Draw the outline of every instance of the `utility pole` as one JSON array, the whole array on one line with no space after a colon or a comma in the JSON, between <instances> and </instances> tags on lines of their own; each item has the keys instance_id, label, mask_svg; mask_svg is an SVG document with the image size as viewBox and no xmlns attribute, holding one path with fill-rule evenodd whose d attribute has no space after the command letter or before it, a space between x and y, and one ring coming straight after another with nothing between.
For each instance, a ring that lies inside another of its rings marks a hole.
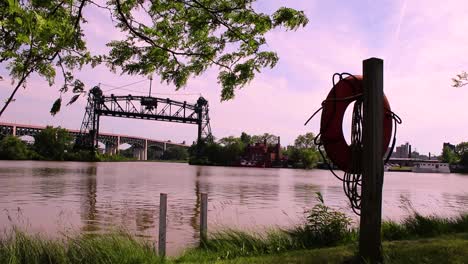
<instances>
[{"instance_id":1,"label":"utility pole","mask_svg":"<svg viewBox=\"0 0 468 264\"><path fill-rule=\"evenodd\" d=\"M151 97L152 86L152 82L153 78L151 75L149 78L150 82L149 93L149 97Z\"/></svg>"},{"instance_id":2,"label":"utility pole","mask_svg":"<svg viewBox=\"0 0 468 264\"><path fill-rule=\"evenodd\" d=\"M359 254L363 263L380 263L383 261L382 256L381 231L382 197L383 179L384 173L382 153L383 155L383 145L383 60L376 58L371 58L363 61L363 134L362 175L360 231L359 238Z\"/></svg>"}]
</instances>

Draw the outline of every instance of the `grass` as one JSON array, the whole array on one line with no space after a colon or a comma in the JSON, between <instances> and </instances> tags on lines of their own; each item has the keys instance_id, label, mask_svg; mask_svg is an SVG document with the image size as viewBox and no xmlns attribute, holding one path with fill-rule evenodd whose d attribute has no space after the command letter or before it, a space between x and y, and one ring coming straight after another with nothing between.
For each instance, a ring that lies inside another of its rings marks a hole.
<instances>
[{"instance_id":1,"label":"grass","mask_svg":"<svg viewBox=\"0 0 468 264\"><path fill-rule=\"evenodd\" d=\"M143 242L123 233L118 233L102 235L84 235L73 238L69 238L61 240L50 240L42 238L38 236L30 236L15 230L0 240L0 263L17 264L105 264L115 263L128 264L159 263L163 261L155 254L153 248L150 244Z\"/></svg>"},{"instance_id":2,"label":"grass","mask_svg":"<svg viewBox=\"0 0 468 264\"><path fill-rule=\"evenodd\" d=\"M328 240L326 243L318 241L315 235L308 233L305 228L298 228L291 230L273 230L263 233L251 233L235 230L227 230L211 235L210 239L198 248L188 250L181 256L177 260L177 262L184 263L210 263L210 261L232 260L243 257L275 255L291 251L302 250L314 248L321 248L332 245L341 245L352 244L356 233L350 231L349 236L344 239L338 239L331 243Z\"/></svg>"},{"instance_id":3,"label":"grass","mask_svg":"<svg viewBox=\"0 0 468 264\"><path fill-rule=\"evenodd\" d=\"M391 167L387 170L392 171L401 171L405 172L412 171L412 167L406 166L393 166L395 167Z\"/></svg>"},{"instance_id":4,"label":"grass","mask_svg":"<svg viewBox=\"0 0 468 264\"><path fill-rule=\"evenodd\" d=\"M352 261L357 252L357 230L350 229L336 237L322 230L299 227L291 230L277 229L262 233L256 233L231 230L227 230L210 235L208 240L198 248L188 249L181 256L167 259L165 263L342 263ZM52 240L26 234L16 229L0 237L0 263L19 264L106 264L116 263L129 264L163 263L162 259L157 256L153 245L122 232L117 232L109 234L83 235ZM400 223L386 222L382 223L382 233L385 258L387 263L468 263L468 214L452 218L440 218L433 216L423 216L416 213ZM325 240L321 238L325 236L333 236ZM325 230L331 226L324 225Z\"/></svg>"},{"instance_id":5,"label":"grass","mask_svg":"<svg viewBox=\"0 0 468 264\"><path fill-rule=\"evenodd\" d=\"M208 241L199 248L189 250L178 259L183 262L194 262L202 260L207 261L236 259L242 257L262 256L276 254L281 254L290 251L342 246L356 248L358 237L358 230L354 229L348 229L344 232L323 232L323 230L311 230L301 226L291 230L271 230L263 234L246 232L234 230L227 230L212 235ZM382 223L382 237L384 241L409 240L415 240L436 237L444 235L453 235L461 233L468 233L468 214L464 214L457 217L449 218L442 218L434 216L423 216L415 212L413 215L405 219L400 223L388 221ZM325 225L323 229L328 229Z\"/></svg>"},{"instance_id":6,"label":"grass","mask_svg":"<svg viewBox=\"0 0 468 264\"><path fill-rule=\"evenodd\" d=\"M384 262L393 264L422 263L433 264L448 263L468 263L468 234L455 235L440 237L433 239L408 240L387 242L383 242ZM352 245L341 246L308 250L302 250L287 252L281 254L251 257L245 257L222 261L216 260L201 261L192 263L213 263L228 264L261 263L265 264L288 263L331 263L356 263L355 254L356 256L356 247Z\"/></svg>"},{"instance_id":7,"label":"grass","mask_svg":"<svg viewBox=\"0 0 468 264\"><path fill-rule=\"evenodd\" d=\"M400 223L389 221L382 222L382 236L383 240L391 240L414 239L438 236L439 235L468 232L468 214L462 214L456 217L448 218L443 218L435 216L424 216L416 212L409 217L405 219Z\"/></svg>"}]
</instances>

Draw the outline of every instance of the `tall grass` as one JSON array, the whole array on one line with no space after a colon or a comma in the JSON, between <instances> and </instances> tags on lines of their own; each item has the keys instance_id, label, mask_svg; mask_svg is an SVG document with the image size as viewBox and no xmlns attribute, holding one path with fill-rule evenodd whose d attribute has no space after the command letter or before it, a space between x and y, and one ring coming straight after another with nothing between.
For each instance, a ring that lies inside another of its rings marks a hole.
<instances>
[{"instance_id":1,"label":"tall grass","mask_svg":"<svg viewBox=\"0 0 468 264\"><path fill-rule=\"evenodd\" d=\"M187 250L182 256L177 259L178 262L210 262L207 260L219 260L234 259L240 257L266 255L276 254L293 250L298 250L316 248L341 244L346 244L345 240L336 240L333 244L320 242L316 237L307 230L303 228L297 228L293 230L284 230L280 229L267 231L262 233L255 233L236 230L225 230L211 235L209 239L198 248Z\"/></svg>"},{"instance_id":2,"label":"tall grass","mask_svg":"<svg viewBox=\"0 0 468 264\"><path fill-rule=\"evenodd\" d=\"M344 245L351 251L356 247L358 230L336 222L343 216L328 208L317 208L309 212L309 221L305 224L292 229L275 229L260 233L231 230L227 230L211 234L207 240L197 248L187 250L182 256L166 260L166 263L202 263L241 257L247 257L263 255L275 255L282 252ZM117 263L128 264L155 264L164 262L156 254L153 245L122 232L93 235L79 235L74 237L51 240L38 236L28 235L15 229L10 232L0 236L0 263L17 264L105 264ZM405 243L412 244L411 239L433 237L446 234L463 233L468 234L468 214L463 214L457 217L449 218L422 215L416 213L399 223L389 221L382 223L382 236L384 240L409 240ZM314 222L314 226L309 225Z\"/></svg>"},{"instance_id":3,"label":"tall grass","mask_svg":"<svg viewBox=\"0 0 468 264\"><path fill-rule=\"evenodd\" d=\"M357 247L358 236L359 230L349 228L345 225L341 226L334 223L337 218L328 218L321 213L320 219L328 219L327 221L320 223L316 223L316 227L312 228L307 224L288 230L280 229L272 230L262 233L258 233L233 230L225 230L211 235L209 240L196 249L189 250L178 260L183 261L193 261L203 259L231 259L239 257L265 255L284 252L292 250L298 250L328 247L342 245L347 245L353 247ZM432 216L424 216L415 212L414 214L405 219L401 222L386 221L382 223L382 237L384 241L403 240L410 240L424 238L434 237L442 235L460 233L468 233L468 214L463 214L457 217L447 218Z\"/></svg>"},{"instance_id":4,"label":"tall grass","mask_svg":"<svg viewBox=\"0 0 468 264\"><path fill-rule=\"evenodd\" d=\"M51 240L36 236L27 235L19 231L15 230L0 239L0 263L17 264L99 264L120 263L124 264L145 263L161 263L161 259L156 255L150 244L138 240L124 233L117 233L102 235L82 235L75 238L69 238L58 240Z\"/></svg>"},{"instance_id":5,"label":"tall grass","mask_svg":"<svg viewBox=\"0 0 468 264\"><path fill-rule=\"evenodd\" d=\"M351 229L351 221L346 215L331 208L325 205L321 195L317 193L319 203L314 206L311 210L307 212L307 220L305 224L291 229L278 229L272 230L262 233L251 233L243 231L233 230L227 230L212 234L208 240L201 244L200 248L193 250L189 250L180 260L191 261L202 258L229 259L244 256L251 256L285 252L285 251L325 247L347 244L356 240L356 234L355 230Z\"/></svg>"},{"instance_id":6,"label":"tall grass","mask_svg":"<svg viewBox=\"0 0 468 264\"><path fill-rule=\"evenodd\" d=\"M400 223L389 221L382 222L382 236L384 240L395 240L410 239L432 237L445 234L459 233L468 232L468 213L462 214L456 217L445 218L434 216L424 216L414 211L413 214Z\"/></svg>"}]
</instances>

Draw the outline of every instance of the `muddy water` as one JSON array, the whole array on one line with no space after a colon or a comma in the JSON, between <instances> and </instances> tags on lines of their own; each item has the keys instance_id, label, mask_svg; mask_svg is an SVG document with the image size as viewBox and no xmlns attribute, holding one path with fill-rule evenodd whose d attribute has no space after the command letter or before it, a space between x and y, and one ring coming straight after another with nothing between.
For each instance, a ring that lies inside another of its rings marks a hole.
<instances>
[{"instance_id":1,"label":"muddy water","mask_svg":"<svg viewBox=\"0 0 468 264\"><path fill-rule=\"evenodd\" d=\"M123 228L133 233L155 241L157 236L159 193L168 193L168 229L167 237L169 254L173 254L198 242L200 202L199 194L206 191L209 195L209 229L213 230L228 226L246 229L270 226L291 226L304 220L303 211L316 204L315 193L321 191L327 204L343 211L354 217L349 208L340 183L326 170L263 169L190 166L185 164L146 162L97 163L10 161L0 161L0 228L7 229L17 225L31 232L38 232L52 236L59 236L64 232L104 232L116 228ZM408 214L408 203L420 213L450 216L468 210L468 175L454 174L422 174L387 172L385 176L383 213L384 218L398 220Z\"/></svg>"}]
</instances>

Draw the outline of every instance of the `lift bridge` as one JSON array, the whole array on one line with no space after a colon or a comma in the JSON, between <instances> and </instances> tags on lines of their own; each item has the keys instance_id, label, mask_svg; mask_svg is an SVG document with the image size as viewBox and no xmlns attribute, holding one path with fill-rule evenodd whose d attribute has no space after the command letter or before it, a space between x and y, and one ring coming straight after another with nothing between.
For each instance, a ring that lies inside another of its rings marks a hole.
<instances>
[{"instance_id":1,"label":"lift bridge","mask_svg":"<svg viewBox=\"0 0 468 264\"><path fill-rule=\"evenodd\" d=\"M209 141L213 139L211 132L210 123L208 101L200 96L195 104L167 99L148 96L132 96L134 95L119 96L113 95L105 96L100 88L96 86L90 90L86 110L80 130L80 134L77 138L77 145L83 148L94 150L98 148L99 129L101 116L108 116L159 121L193 124L198 126L198 142L205 140Z\"/></svg>"}]
</instances>

